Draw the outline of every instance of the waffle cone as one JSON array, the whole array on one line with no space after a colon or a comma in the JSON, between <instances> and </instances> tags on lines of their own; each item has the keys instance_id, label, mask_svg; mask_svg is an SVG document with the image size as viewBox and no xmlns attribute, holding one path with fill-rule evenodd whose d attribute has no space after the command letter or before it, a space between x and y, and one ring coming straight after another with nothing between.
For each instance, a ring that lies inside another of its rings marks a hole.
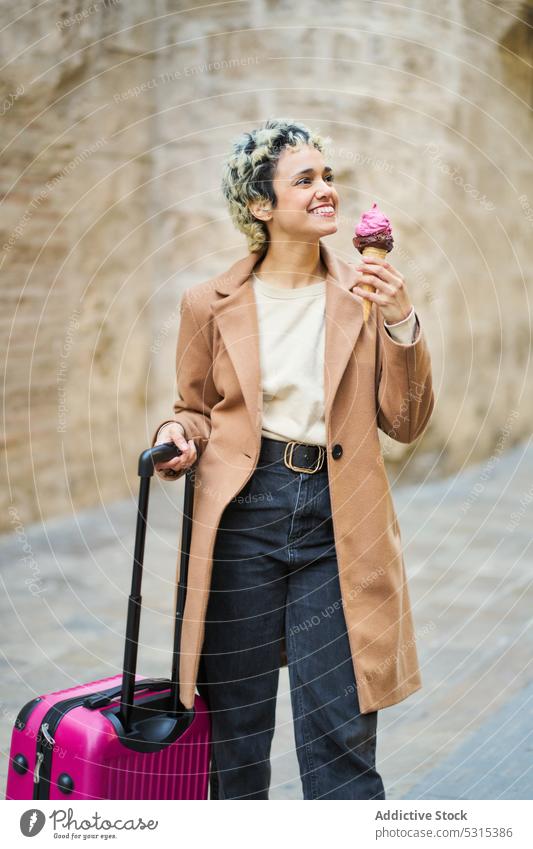
<instances>
[{"instance_id":1,"label":"waffle cone","mask_svg":"<svg viewBox=\"0 0 533 849\"><path fill-rule=\"evenodd\" d=\"M365 246L361 252L363 256L366 256L384 258L388 252L386 249L373 246ZM372 301L365 299L363 305L363 317L365 324L368 320L372 305ZM377 290L372 285L365 283L360 287L364 290L370 292L374 292Z\"/></svg>"}]
</instances>

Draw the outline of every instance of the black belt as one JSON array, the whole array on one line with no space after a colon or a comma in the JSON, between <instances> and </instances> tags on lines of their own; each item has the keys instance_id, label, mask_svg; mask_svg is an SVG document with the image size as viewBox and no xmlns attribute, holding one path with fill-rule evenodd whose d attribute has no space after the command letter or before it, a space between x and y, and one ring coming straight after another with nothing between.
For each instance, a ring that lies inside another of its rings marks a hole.
<instances>
[{"instance_id":1,"label":"black belt","mask_svg":"<svg viewBox=\"0 0 533 849\"><path fill-rule=\"evenodd\" d=\"M306 444L293 441L286 442L262 436L260 456L258 466L278 461L283 461L285 466L296 472L304 472L310 474L321 471L327 471L327 464L325 463L326 451L325 447L321 445Z\"/></svg>"}]
</instances>

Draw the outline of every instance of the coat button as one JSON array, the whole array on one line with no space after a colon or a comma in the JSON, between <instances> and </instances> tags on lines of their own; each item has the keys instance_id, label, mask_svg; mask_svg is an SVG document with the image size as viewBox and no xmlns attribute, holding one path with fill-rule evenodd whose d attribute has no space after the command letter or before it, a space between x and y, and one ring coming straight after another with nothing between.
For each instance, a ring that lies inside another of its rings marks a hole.
<instances>
[{"instance_id":1,"label":"coat button","mask_svg":"<svg viewBox=\"0 0 533 849\"><path fill-rule=\"evenodd\" d=\"M343 452L342 445L338 443L333 446L332 451L332 456L335 460L336 459L340 458Z\"/></svg>"}]
</instances>

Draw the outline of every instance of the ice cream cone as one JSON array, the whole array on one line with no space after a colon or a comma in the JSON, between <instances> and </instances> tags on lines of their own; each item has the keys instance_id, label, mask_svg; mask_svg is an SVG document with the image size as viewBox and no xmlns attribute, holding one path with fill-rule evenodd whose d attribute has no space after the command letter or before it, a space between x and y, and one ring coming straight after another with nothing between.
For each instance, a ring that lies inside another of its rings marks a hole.
<instances>
[{"instance_id":1,"label":"ice cream cone","mask_svg":"<svg viewBox=\"0 0 533 849\"><path fill-rule=\"evenodd\" d=\"M393 248L394 241L390 221L378 208L374 201L371 209L362 214L356 226L352 241L355 249L365 256L374 257L383 259ZM371 300L363 297L363 314L364 324L368 321L372 304ZM370 284L362 283L360 288L368 292L376 292L375 287Z\"/></svg>"},{"instance_id":2,"label":"ice cream cone","mask_svg":"<svg viewBox=\"0 0 533 849\"><path fill-rule=\"evenodd\" d=\"M365 256L384 258L388 252L386 249L373 246L367 246L362 249L362 255ZM365 299L363 305L363 317L365 324L368 320L372 305L372 301ZM360 287L364 290L370 292L374 292L377 290L370 284L365 283Z\"/></svg>"}]
</instances>

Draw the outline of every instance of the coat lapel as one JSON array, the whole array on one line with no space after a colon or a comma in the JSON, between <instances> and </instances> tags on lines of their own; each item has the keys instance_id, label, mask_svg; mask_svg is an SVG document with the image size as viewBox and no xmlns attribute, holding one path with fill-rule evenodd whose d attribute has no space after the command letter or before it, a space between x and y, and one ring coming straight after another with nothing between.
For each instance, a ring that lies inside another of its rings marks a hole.
<instances>
[{"instance_id":1,"label":"coat lapel","mask_svg":"<svg viewBox=\"0 0 533 849\"><path fill-rule=\"evenodd\" d=\"M259 351L259 328L251 272L262 256L258 253L250 253L213 281L216 291L226 296L213 304L213 314L226 348L237 374L254 433L260 428L263 408ZM326 424L329 419L334 400L342 375L353 352L363 325L362 299L349 291L356 282L355 267L338 258L320 241L321 255L328 270L326 282L324 375L325 409Z\"/></svg>"}]
</instances>

